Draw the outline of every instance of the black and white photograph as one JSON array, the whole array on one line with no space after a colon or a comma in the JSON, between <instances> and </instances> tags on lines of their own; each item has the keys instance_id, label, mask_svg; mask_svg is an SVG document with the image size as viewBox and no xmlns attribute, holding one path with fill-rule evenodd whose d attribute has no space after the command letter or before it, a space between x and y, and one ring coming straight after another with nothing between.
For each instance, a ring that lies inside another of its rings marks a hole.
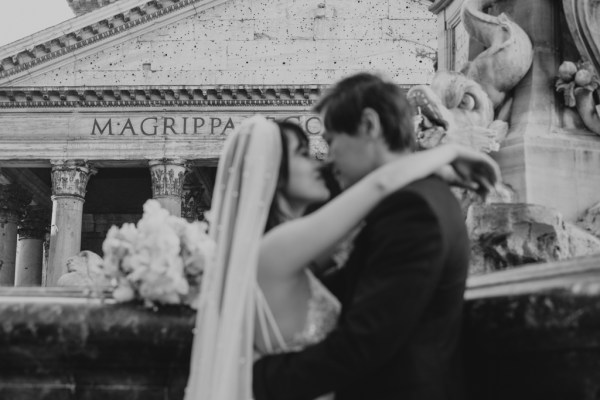
<instances>
[{"instance_id":1,"label":"black and white photograph","mask_svg":"<svg viewBox=\"0 0 600 400\"><path fill-rule=\"evenodd\" d=\"M600 400L600 0L4 0L0 20L0 400Z\"/></svg>"}]
</instances>

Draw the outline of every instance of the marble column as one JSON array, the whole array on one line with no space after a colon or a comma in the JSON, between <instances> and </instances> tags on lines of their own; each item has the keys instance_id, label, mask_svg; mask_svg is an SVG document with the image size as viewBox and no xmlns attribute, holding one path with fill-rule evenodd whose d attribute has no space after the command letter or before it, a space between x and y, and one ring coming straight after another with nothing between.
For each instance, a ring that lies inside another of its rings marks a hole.
<instances>
[{"instance_id":1,"label":"marble column","mask_svg":"<svg viewBox=\"0 0 600 400\"><path fill-rule=\"evenodd\" d=\"M82 161L67 160L69 161L57 161L52 163L52 198L53 204L50 235L50 243L45 286L55 286L60 276L67 272L65 263L67 258L78 253L81 245L82 214L87 182L92 174L96 172L90 165Z\"/></svg>"},{"instance_id":2,"label":"marble column","mask_svg":"<svg viewBox=\"0 0 600 400\"><path fill-rule=\"evenodd\" d=\"M181 216L181 208L183 185L187 169L185 160L179 159L163 159L159 160L153 160L149 162L152 184L152 188L153 198L159 201L163 208L167 209L172 215Z\"/></svg>"},{"instance_id":3,"label":"marble column","mask_svg":"<svg viewBox=\"0 0 600 400\"><path fill-rule=\"evenodd\" d=\"M0 286L14 286L15 282L15 264L17 248L17 224L26 205L30 203L32 196L27 192L15 184L8 185L0 185Z\"/></svg>"},{"instance_id":4,"label":"marble column","mask_svg":"<svg viewBox=\"0 0 600 400\"><path fill-rule=\"evenodd\" d=\"M50 210L39 206L30 206L26 208L25 213L18 226L18 238L16 262L16 267L15 286L42 286L42 281L44 243L46 232L49 226L50 214Z\"/></svg>"}]
</instances>

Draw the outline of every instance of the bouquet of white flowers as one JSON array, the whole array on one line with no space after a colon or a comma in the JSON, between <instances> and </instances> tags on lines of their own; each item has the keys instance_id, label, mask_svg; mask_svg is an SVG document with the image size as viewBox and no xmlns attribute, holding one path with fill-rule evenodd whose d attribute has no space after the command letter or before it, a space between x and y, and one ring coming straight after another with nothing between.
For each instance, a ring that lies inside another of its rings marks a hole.
<instances>
[{"instance_id":1,"label":"bouquet of white flowers","mask_svg":"<svg viewBox=\"0 0 600 400\"><path fill-rule=\"evenodd\" d=\"M207 234L207 223L197 221L190 223L179 217L172 216L155 200L148 200L144 205L144 215L137 225L126 223L120 229L115 226L111 227L103 244L104 256L102 270L111 281L114 287L113 296L117 301L122 302L138 299L143 300L145 305L151 307L157 304L186 304L195 308L203 270L212 257L214 250L214 242Z\"/></svg>"}]
</instances>

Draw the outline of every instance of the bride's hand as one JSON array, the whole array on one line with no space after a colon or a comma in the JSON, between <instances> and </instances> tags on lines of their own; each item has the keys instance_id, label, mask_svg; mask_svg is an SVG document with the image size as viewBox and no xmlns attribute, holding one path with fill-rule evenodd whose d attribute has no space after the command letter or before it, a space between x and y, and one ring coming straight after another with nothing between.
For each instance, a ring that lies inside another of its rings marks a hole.
<instances>
[{"instance_id":1,"label":"bride's hand","mask_svg":"<svg viewBox=\"0 0 600 400\"><path fill-rule=\"evenodd\" d=\"M474 190L479 194L483 196L487 195L500 180L500 170L496 162L486 154L462 145L446 145L451 146L451 150L455 153L455 159L451 164L443 167L435 172L450 184Z\"/></svg>"}]
</instances>

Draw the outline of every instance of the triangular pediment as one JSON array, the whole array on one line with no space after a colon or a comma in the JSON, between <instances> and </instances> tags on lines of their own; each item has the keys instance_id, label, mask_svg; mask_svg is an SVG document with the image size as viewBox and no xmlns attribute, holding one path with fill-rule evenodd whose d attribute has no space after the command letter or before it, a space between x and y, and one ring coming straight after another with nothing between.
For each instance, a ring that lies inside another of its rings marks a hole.
<instances>
[{"instance_id":1,"label":"triangular pediment","mask_svg":"<svg viewBox=\"0 0 600 400\"><path fill-rule=\"evenodd\" d=\"M110 58L116 55L123 44L136 42L137 38L211 9L232 0L123 0L92 12L72 19L7 45L0 48L0 86L19 86L52 85L48 75L53 73L57 85L68 83L63 83L77 65L89 57ZM78 78L71 76L72 84Z\"/></svg>"},{"instance_id":2,"label":"triangular pediment","mask_svg":"<svg viewBox=\"0 0 600 400\"><path fill-rule=\"evenodd\" d=\"M433 61L426 54L434 54L436 35L434 24L423 24L424 20L434 20L423 5L397 5L386 0L377 0L348 4L347 0L333 0L327 3L317 0L288 1L282 0L122 0L9 45L0 48L0 87L66 87L220 85L242 84L251 85L327 85L341 77L358 71L371 70L386 71L399 84L427 83L433 69Z\"/></svg>"}]
</instances>

